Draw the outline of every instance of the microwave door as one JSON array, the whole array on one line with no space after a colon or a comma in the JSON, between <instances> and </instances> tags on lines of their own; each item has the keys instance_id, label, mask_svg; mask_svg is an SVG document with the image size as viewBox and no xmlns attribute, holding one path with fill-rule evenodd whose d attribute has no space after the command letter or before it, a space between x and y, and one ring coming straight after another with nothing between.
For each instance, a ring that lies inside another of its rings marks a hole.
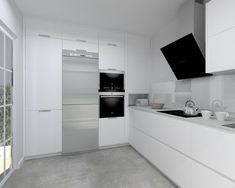
<instances>
[{"instance_id":1,"label":"microwave door","mask_svg":"<svg viewBox=\"0 0 235 188\"><path fill-rule=\"evenodd\" d=\"M123 92L124 90L124 74L122 73L102 73L104 72L100 73L100 91L103 92L112 92L110 91L117 92Z\"/></svg>"},{"instance_id":2,"label":"microwave door","mask_svg":"<svg viewBox=\"0 0 235 188\"><path fill-rule=\"evenodd\" d=\"M123 117L124 115L124 97L123 95L119 96L113 96L115 95L109 96L105 95L101 95L100 98L100 118L106 118L119 117Z\"/></svg>"}]
</instances>

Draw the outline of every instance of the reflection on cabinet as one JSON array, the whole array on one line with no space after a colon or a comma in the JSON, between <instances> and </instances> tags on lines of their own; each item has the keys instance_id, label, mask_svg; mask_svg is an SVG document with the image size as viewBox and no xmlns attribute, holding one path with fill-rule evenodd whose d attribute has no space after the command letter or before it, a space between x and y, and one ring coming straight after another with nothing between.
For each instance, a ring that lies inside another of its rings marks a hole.
<instances>
[{"instance_id":1,"label":"reflection on cabinet","mask_svg":"<svg viewBox=\"0 0 235 188\"><path fill-rule=\"evenodd\" d=\"M49 154L57 153L62 151L62 111L60 110L40 110L38 111L27 111L26 116L26 157L35 156Z\"/></svg>"},{"instance_id":2,"label":"reflection on cabinet","mask_svg":"<svg viewBox=\"0 0 235 188\"><path fill-rule=\"evenodd\" d=\"M26 109L30 110L61 109L62 107L62 45L62 41L58 39L49 38L43 37L31 36L27 36L26 39L26 100Z\"/></svg>"},{"instance_id":3,"label":"reflection on cabinet","mask_svg":"<svg viewBox=\"0 0 235 188\"><path fill-rule=\"evenodd\" d=\"M127 69L128 75L127 73L128 87L128 93L149 93L150 87L150 73L151 69L150 50L150 39L146 37L142 37L134 35L128 35L127 40Z\"/></svg>"},{"instance_id":4,"label":"reflection on cabinet","mask_svg":"<svg viewBox=\"0 0 235 188\"><path fill-rule=\"evenodd\" d=\"M207 25L207 34L208 36L212 36L219 33L229 29L235 26L235 13L234 9L235 5L235 1L233 0L210 0L206 5Z\"/></svg>"},{"instance_id":5,"label":"reflection on cabinet","mask_svg":"<svg viewBox=\"0 0 235 188\"><path fill-rule=\"evenodd\" d=\"M105 70L109 69L114 70L119 70L124 71L125 69L125 56L124 39L124 35L122 34L102 32L100 33L99 44L99 69L103 69Z\"/></svg>"},{"instance_id":6,"label":"reflection on cabinet","mask_svg":"<svg viewBox=\"0 0 235 188\"><path fill-rule=\"evenodd\" d=\"M114 145L123 144L127 143L126 126L124 117L120 117L116 118L105 118L99 119L99 146L109 146Z\"/></svg>"}]
</instances>

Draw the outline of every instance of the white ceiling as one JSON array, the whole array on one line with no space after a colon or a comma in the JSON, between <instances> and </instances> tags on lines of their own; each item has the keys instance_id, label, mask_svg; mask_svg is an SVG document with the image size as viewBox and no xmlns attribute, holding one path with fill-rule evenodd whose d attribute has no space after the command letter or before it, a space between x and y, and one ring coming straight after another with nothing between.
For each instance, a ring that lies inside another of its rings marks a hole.
<instances>
[{"instance_id":1,"label":"white ceiling","mask_svg":"<svg viewBox=\"0 0 235 188\"><path fill-rule=\"evenodd\" d=\"M145 34L143 35L153 36L163 24L170 21L176 14L178 9L186 0L15 0L16 3L25 16L34 16L42 18L52 19L85 25L94 27L112 29L126 31L132 33Z\"/></svg>"}]
</instances>

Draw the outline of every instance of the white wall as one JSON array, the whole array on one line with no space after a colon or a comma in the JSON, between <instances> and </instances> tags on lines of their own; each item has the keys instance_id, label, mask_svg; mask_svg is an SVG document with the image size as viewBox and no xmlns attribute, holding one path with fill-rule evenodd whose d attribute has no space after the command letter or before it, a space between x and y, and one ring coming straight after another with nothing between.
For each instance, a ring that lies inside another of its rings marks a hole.
<instances>
[{"instance_id":1,"label":"white wall","mask_svg":"<svg viewBox=\"0 0 235 188\"><path fill-rule=\"evenodd\" d=\"M18 167L18 163L22 160L23 156L23 116L24 112L23 107L23 55L23 18L21 14L15 5L13 0L0 0L0 25L10 32L15 37L13 49L14 78L14 90L16 94L14 97L14 109L13 114L14 118L13 122L14 126L13 128L14 144L14 152L13 150L14 159L13 163L16 168Z\"/></svg>"},{"instance_id":2,"label":"white wall","mask_svg":"<svg viewBox=\"0 0 235 188\"><path fill-rule=\"evenodd\" d=\"M180 19L176 18L170 23L166 24L166 26L160 30L156 37L152 39L151 45L152 47L152 56L153 60L152 69L152 79L151 79L153 83L158 82L164 82L169 81L176 80L176 78L171 69L160 50L160 48L172 42L178 38L179 38L179 20Z\"/></svg>"}]
</instances>

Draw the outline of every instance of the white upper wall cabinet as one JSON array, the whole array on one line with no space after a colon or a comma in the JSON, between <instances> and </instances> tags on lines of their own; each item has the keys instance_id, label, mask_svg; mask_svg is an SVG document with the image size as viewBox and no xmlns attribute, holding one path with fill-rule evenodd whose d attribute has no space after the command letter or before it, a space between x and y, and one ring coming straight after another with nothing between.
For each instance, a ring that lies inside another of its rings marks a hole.
<instances>
[{"instance_id":1,"label":"white upper wall cabinet","mask_svg":"<svg viewBox=\"0 0 235 188\"><path fill-rule=\"evenodd\" d=\"M235 58L234 54L235 44L235 28L226 31L217 35L213 36L207 38L207 59L206 68L207 72L211 73L216 72L226 71L235 69Z\"/></svg>"},{"instance_id":2,"label":"white upper wall cabinet","mask_svg":"<svg viewBox=\"0 0 235 188\"><path fill-rule=\"evenodd\" d=\"M73 34L62 34L63 42L63 49L70 50L85 50L89 52L99 53L98 52L98 32L86 29L81 29Z\"/></svg>"},{"instance_id":3,"label":"white upper wall cabinet","mask_svg":"<svg viewBox=\"0 0 235 188\"><path fill-rule=\"evenodd\" d=\"M34 36L27 36L26 39L26 110L43 110L62 109L62 40L50 38Z\"/></svg>"},{"instance_id":4,"label":"white upper wall cabinet","mask_svg":"<svg viewBox=\"0 0 235 188\"><path fill-rule=\"evenodd\" d=\"M77 30L73 32L69 32L65 34L62 34L62 38L67 40L71 40L81 42L85 42L95 44L99 45L98 44L98 32L96 30L84 29L77 29Z\"/></svg>"},{"instance_id":5,"label":"white upper wall cabinet","mask_svg":"<svg viewBox=\"0 0 235 188\"><path fill-rule=\"evenodd\" d=\"M96 43L89 43L85 40L81 41L83 40L77 41L63 40L63 49L68 50L73 50L71 51L80 50L84 50L88 52L98 53L98 43L94 44Z\"/></svg>"},{"instance_id":6,"label":"white upper wall cabinet","mask_svg":"<svg viewBox=\"0 0 235 188\"><path fill-rule=\"evenodd\" d=\"M99 69L108 70L114 70L125 71L125 51L124 44L125 39L124 34L120 33L102 32L100 32L99 39Z\"/></svg>"},{"instance_id":7,"label":"white upper wall cabinet","mask_svg":"<svg viewBox=\"0 0 235 188\"><path fill-rule=\"evenodd\" d=\"M103 45L116 46L120 47L124 47L124 42L125 38L123 33L110 32L102 31L99 34L99 44Z\"/></svg>"},{"instance_id":8,"label":"white upper wall cabinet","mask_svg":"<svg viewBox=\"0 0 235 188\"><path fill-rule=\"evenodd\" d=\"M207 34L208 36L212 36L219 33L224 31L233 27L235 27L235 13L234 9L235 5L235 1L233 0L211 0L206 4L207 26Z\"/></svg>"},{"instance_id":9,"label":"white upper wall cabinet","mask_svg":"<svg viewBox=\"0 0 235 188\"><path fill-rule=\"evenodd\" d=\"M221 72L235 70L235 60L234 56L235 40L234 33L235 35L235 13L234 9L235 5L235 0L210 0L206 5L206 72L209 73Z\"/></svg>"},{"instance_id":10,"label":"white upper wall cabinet","mask_svg":"<svg viewBox=\"0 0 235 188\"><path fill-rule=\"evenodd\" d=\"M151 57L150 50L150 39L146 37L144 37L133 35L128 35L127 40L127 77L128 93L149 93L150 87L151 64L150 55Z\"/></svg>"}]
</instances>

